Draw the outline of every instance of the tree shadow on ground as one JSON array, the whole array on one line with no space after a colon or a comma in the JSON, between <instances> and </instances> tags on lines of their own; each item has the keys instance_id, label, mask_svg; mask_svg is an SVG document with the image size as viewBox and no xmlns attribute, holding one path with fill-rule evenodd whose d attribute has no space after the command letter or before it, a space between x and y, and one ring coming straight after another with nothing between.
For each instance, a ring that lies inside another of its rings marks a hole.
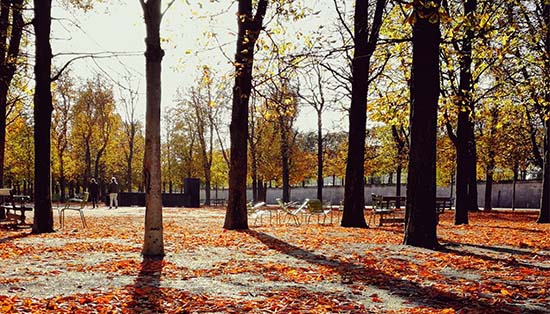
<instances>
[{"instance_id":1,"label":"tree shadow on ground","mask_svg":"<svg viewBox=\"0 0 550 314\"><path fill-rule=\"evenodd\" d=\"M0 244L12 241L18 239L20 239L28 237L34 234L30 233L31 232L22 232L20 233L2 238L0 238ZM1 227L0 230L3 230Z\"/></svg>"},{"instance_id":2,"label":"tree shadow on ground","mask_svg":"<svg viewBox=\"0 0 550 314\"><path fill-rule=\"evenodd\" d=\"M269 248L292 257L305 261L312 264L330 267L340 275L342 279L342 284L360 283L387 290L391 293L420 306L428 306L442 310L451 307L457 309L468 309L467 313L541 313L543 312L530 310L523 307L506 304L498 304L498 306L491 302L472 298L467 298L432 287L422 286L414 282L400 278L398 274L395 276L381 272L374 263L372 267L341 260L328 258L324 255L320 255L283 241L268 234L252 230L246 230L245 233L257 239L263 243Z\"/></svg>"},{"instance_id":3,"label":"tree shadow on ground","mask_svg":"<svg viewBox=\"0 0 550 314\"><path fill-rule=\"evenodd\" d=\"M404 234L403 228L399 229L394 228L396 227L389 226L383 227L385 226L370 226L369 224L369 228L374 228L377 230L383 231L384 232L393 234L401 236L405 235Z\"/></svg>"},{"instance_id":4,"label":"tree shadow on ground","mask_svg":"<svg viewBox=\"0 0 550 314\"><path fill-rule=\"evenodd\" d=\"M140 314L143 313L164 313L162 303L164 296L160 288L161 278L163 266L163 258L146 258L144 257L141 263L140 271L133 284L132 288L132 299L127 305L130 313Z\"/></svg>"},{"instance_id":5,"label":"tree shadow on ground","mask_svg":"<svg viewBox=\"0 0 550 314\"><path fill-rule=\"evenodd\" d=\"M482 250L487 251L491 251L497 253L505 253L513 255L520 255L527 259L531 259L541 255L546 260L550 259L550 255L542 255L539 253L535 253L528 250L519 250L519 249L480 245L450 242L444 245L443 252L454 254L461 256L475 257L489 262L504 262L510 266L519 266L536 269L540 271L549 271L550 268L542 265L535 265L516 260L517 259L508 259L496 257L484 254ZM461 250L460 247L468 248L472 248L480 250L479 253L465 249Z\"/></svg>"},{"instance_id":6,"label":"tree shadow on ground","mask_svg":"<svg viewBox=\"0 0 550 314\"><path fill-rule=\"evenodd\" d=\"M530 212L522 211L505 211L493 210L488 212L484 211L477 212L477 215L472 215L477 219L482 219L497 220L515 222L520 222L535 223L536 219L538 216L538 211L528 211Z\"/></svg>"},{"instance_id":7,"label":"tree shadow on ground","mask_svg":"<svg viewBox=\"0 0 550 314\"><path fill-rule=\"evenodd\" d=\"M545 231L536 229L532 229L517 227L500 226L488 225L476 225L479 227L494 229L500 229L513 230L523 232L534 233L538 234L542 234L546 233Z\"/></svg>"}]
</instances>

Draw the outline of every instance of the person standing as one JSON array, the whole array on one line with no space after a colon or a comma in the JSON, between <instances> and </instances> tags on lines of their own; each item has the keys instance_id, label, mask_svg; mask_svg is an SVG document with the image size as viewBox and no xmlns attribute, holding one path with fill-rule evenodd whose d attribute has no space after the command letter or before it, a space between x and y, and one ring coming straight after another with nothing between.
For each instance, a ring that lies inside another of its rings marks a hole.
<instances>
[{"instance_id":1,"label":"person standing","mask_svg":"<svg viewBox=\"0 0 550 314\"><path fill-rule=\"evenodd\" d=\"M115 177L112 177L110 184L109 182L108 191L110 200L110 204L109 208L110 210L113 206L116 208L118 208L118 192L119 190L118 183Z\"/></svg>"},{"instance_id":2,"label":"person standing","mask_svg":"<svg viewBox=\"0 0 550 314\"><path fill-rule=\"evenodd\" d=\"M96 208L97 202L98 204L99 194L99 186L95 178L92 178L90 181L89 188L89 192L90 200L92 203L92 208Z\"/></svg>"}]
</instances>

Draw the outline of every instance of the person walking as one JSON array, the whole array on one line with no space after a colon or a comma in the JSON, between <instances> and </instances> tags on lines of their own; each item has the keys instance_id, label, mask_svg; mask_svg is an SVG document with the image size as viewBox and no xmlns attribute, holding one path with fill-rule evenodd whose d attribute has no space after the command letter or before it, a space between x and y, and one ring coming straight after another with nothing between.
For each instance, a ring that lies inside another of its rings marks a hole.
<instances>
[{"instance_id":1,"label":"person walking","mask_svg":"<svg viewBox=\"0 0 550 314\"><path fill-rule=\"evenodd\" d=\"M109 182L108 191L110 200L110 204L109 208L110 210L113 206L116 208L118 208L118 192L119 190L118 183L115 177L112 177L110 184Z\"/></svg>"},{"instance_id":2,"label":"person walking","mask_svg":"<svg viewBox=\"0 0 550 314\"><path fill-rule=\"evenodd\" d=\"M89 188L89 192L90 200L92 203L92 208L96 208L99 198L99 186L95 178L92 178L90 181Z\"/></svg>"}]
</instances>

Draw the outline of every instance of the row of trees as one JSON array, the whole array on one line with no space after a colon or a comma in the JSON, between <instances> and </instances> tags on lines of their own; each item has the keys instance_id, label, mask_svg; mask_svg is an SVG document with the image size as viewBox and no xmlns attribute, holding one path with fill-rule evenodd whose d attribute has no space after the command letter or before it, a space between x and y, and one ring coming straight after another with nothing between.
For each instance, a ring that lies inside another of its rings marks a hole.
<instances>
[{"instance_id":1,"label":"row of trees","mask_svg":"<svg viewBox=\"0 0 550 314\"><path fill-rule=\"evenodd\" d=\"M345 15L337 8L345 32L339 32L349 45L341 48L349 58L349 71L340 71L327 62L321 64L347 86L351 98L344 210L342 226L364 227L364 178L366 117L368 98L382 95L390 104L403 103L399 96L410 90L410 126L402 125L399 118L386 116L399 157L408 149L407 229L405 243L429 247L437 247L436 232L435 199L438 125L444 128L455 152L457 196L455 224L468 223L468 211L478 210L476 181L478 160L483 162L487 179L492 182L498 153L516 173L522 162L524 168L531 162L543 170L543 190L539 222L548 222L548 131L548 25L548 4L543 1L466 1L462 2L414 1L407 6L383 1L355 2L353 28L346 24ZM251 83L254 58L253 50L239 42L254 42L260 29L256 25L264 17L267 4L260 1L254 13L250 2L242 1L239 41L237 45L235 91L233 95L232 138L229 205L225 227L238 229L247 227L243 195L246 158L242 141L249 131L243 128L242 115L253 96L248 87ZM395 23L400 17L412 24L412 37ZM483 139L486 156L478 159L478 139ZM510 145L511 141L525 144L527 137L530 145ZM283 150L281 156L283 171L286 157ZM372 89L370 83L376 79L379 86ZM402 75L396 77L391 75L404 68ZM279 75L282 82L286 80L285 75ZM347 48L353 49L352 55Z\"/></svg>"},{"instance_id":2,"label":"row of trees","mask_svg":"<svg viewBox=\"0 0 550 314\"><path fill-rule=\"evenodd\" d=\"M332 175L346 167L343 226L364 227L364 176L381 168L371 162L384 154L392 157L386 162L400 176L403 169L407 168L407 223L405 243L436 248L435 188L438 177L442 182L456 173L457 196L455 224L468 223L468 211L478 209L476 181L480 172L491 182L498 170L511 169L514 176L533 165L543 170L543 192L539 222L548 222L550 213L548 201L549 77L550 66L549 5L542 1L414 1L407 5L385 1L357 1L351 11L335 1L336 15L333 36L318 32L311 35L299 34L293 45L284 31L286 22L303 20L308 12L299 2L238 0L238 34L231 94L209 67L203 67L197 86L179 96L181 105L167 115L167 141L162 155L160 144L160 65L164 53L160 46L159 28L162 15L160 0L142 0L147 33L146 46L147 108L145 132L141 135L130 104L124 118L114 113L112 94L97 78L77 88L79 96L64 102L62 72L51 74L51 49L49 45L50 1L34 1L35 55L34 142L35 160L34 169L36 214L34 232L49 232L54 227L51 219L50 164L52 143L57 157L60 178L65 176L67 146L75 145L74 152L84 152L84 161L78 166L86 177L125 168L128 185L133 181L133 158L142 148L144 153L141 185L147 194L144 255L163 255L160 195L162 180L178 180L171 175L188 160L200 160L200 167L188 167L188 174L201 174L207 187L219 179L212 173L228 171L229 201L224 227L230 229L247 228L246 205L247 178L251 178L256 198L264 181L279 180L283 187L283 200L289 200L291 180L303 180L316 159L318 195L322 199L322 177L329 175L322 166L335 163ZM348 138L329 150L325 141L330 137L323 133L322 116L329 103L346 103L349 116ZM310 104L317 112L316 152L311 151L311 141L294 130L300 103ZM14 36L21 3L6 0L1 16L7 15L8 34ZM223 101L232 95L229 151L223 140ZM109 150L127 157L125 166L108 169ZM78 108L64 118L62 109L56 110L52 120L53 103L60 107L69 103ZM52 81L58 82L55 103L50 90ZM374 124L367 129L367 112ZM404 19L412 26L412 31L401 24ZM131 92L125 99L131 104L134 99ZM30 130L27 123L21 123L21 130ZM54 129L56 137L50 142L50 131ZM6 57L4 63L14 62L14 57ZM161 166L167 171L161 177ZM161 155L167 156L162 166Z\"/></svg>"}]
</instances>

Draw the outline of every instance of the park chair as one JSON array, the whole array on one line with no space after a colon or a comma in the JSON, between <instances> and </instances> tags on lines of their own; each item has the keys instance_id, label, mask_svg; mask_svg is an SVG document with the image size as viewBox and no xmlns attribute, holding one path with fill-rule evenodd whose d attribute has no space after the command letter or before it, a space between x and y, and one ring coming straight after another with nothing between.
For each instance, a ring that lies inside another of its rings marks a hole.
<instances>
[{"instance_id":1,"label":"park chair","mask_svg":"<svg viewBox=\"0 0 550 314\"><path fill-rule=\"evenodd\" d=\"M341 219L343 215L344 205L344 199L340 200L338 207L336 209L336 216L335 220L339 223L341 222Z\"/></svg>"},{"instance_id":2,"label":"park chair","mask_svg":"<svg viewBox=\"0 0 550 314\"><path fill-rule=\"evenodd\" d=\"M306 218L307 216L307 222L308 224L312 216L317 216L317 222L320 223L320 218L323 217L323 224L325 224L327 218L330 214L330 222L332 225L332 211L330 203L324 204L318 199L310 199L307 203Z\"/></svg>"},{"instance_id":3,"label":"park chair","mask_svg":"<svg viewBox=\"0 0 550 314\"><path fill-rule=\"evenodd\" d=\"M279 206L279 210L277 210L283 214L284 214L287 221L289 220L293 220L296 225L300 225L300 220L299 215L302 211L299 207L294 209L293 210L293 206L297 204L294 202L283 202L280 198L276 198L276 200ZM282 214L278 213L279 217Z\"/></svg>"},{"instance_id":4,"label":"park chair","mask_svg":"<svg viewBox=\"0 0 550 314\"><path fill-rule=\"evenodd\" d=\"M82 198L72 198L68 199L66 204L60 211L60 224L62 228L64 225L65 210L71 210L78 211L83 225L83 227L87 227L87 225L85 219L83 210L87 205L89 196L89 192L84 192L82 196ZM74 206L71 204L75 204Z\"/></svg>"},{"instance_id":5,"label":"park chair","mask_svg":"<svg viewBox=\"0 0 550 314\"><path fill-rule=\"evenodd\" d=\"M263 218L263 216L269 216L269 220L271 225L271 211L265 208L264 208L266 204L265 202L261 202L254 204L252 203L254 202L251 202L247 203L247 212L248 216L252 219L254 219L254 225L259 217L261 225Z\"/></svg>"}]
</instances>

